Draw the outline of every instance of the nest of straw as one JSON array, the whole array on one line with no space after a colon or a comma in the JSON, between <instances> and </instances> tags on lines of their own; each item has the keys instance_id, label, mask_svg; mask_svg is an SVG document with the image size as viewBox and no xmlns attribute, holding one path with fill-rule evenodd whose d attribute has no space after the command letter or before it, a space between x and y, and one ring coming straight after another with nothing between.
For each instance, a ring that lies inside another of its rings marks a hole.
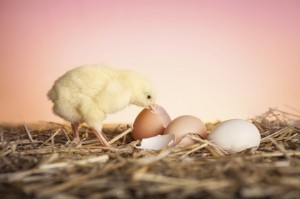
<instances>
[{"instance_id":1,"label":"nest of straw","mask_svg":"<svg viewBox=\"0 0 300 199\"><path fill-rule=\"evenodd\" d=\"M284 198L291 199L300 197L300 117L277 110L271 109L264 114L251 120L260 130L262 138L261 144L257 151L246 151L236 154L228 154L213 144L195 135L190 135L197 143L185 148L173 146L160 151L149 151L135 148L139 141L133 141L130 132L132 127L125 125L117 125L113 128L105 128L104 131L114 148L101 147L95 136L89 128L84 126L80 129L82 140L81 146L74 146L69 127L61 124L49 123L37 125L23 125L15 127L4 125L0 126L1 151L0 156L0 198L44 198L67 199L86 198L90 199L97 198L223 198ZM209 131L215 124L207 124Z\"/></svg>"}]
</instances>

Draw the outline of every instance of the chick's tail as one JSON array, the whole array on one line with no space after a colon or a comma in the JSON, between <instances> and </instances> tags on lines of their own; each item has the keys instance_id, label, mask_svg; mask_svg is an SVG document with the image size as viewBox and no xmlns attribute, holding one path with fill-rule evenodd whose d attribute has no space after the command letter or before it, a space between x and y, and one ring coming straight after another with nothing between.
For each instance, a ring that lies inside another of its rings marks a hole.
<instances>
[{"instance_id":1,"label":"chick's tail","mask_svg":"<svg viewBox=\"0 0 300 199\"><path fill-rule=\"evenodd\" d=\"M56 91L55 87L52 87L51 90L48 91L47 95L49 99L53 102L57 101L58 97L57 91Z\"/></svg>"}]
</instances>

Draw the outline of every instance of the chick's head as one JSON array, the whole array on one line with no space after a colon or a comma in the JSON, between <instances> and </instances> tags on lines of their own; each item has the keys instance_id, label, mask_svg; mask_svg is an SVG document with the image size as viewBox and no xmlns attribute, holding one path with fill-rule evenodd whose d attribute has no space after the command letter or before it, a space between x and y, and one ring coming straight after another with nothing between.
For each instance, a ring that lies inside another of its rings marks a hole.
<instances>
[{"instance_id":1,"label":"chick's head","mask_svg":"<svg viewBox=\"0 0 300 199\"><path fill-rule=\"evenodd\" d=\"M142 107L147 107L147 106L155 104L156 100L156 89L151 81L145 76L143 74L137 73L133 71L127 71L127 80L128 86L131 90L131 103Z\"/></svg>"}]
</instances>

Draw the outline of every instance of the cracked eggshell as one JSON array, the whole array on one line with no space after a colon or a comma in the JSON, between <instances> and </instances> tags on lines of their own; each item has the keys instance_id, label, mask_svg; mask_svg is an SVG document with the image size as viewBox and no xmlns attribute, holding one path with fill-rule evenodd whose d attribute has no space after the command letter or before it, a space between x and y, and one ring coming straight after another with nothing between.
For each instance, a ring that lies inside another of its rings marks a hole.
<instances>
[{"instance_id":1,"label":"cracked eggshell","mask_svg":"<svg viewBox=\"0 0 300 199\"><path fill-rule=\"evenodd\" d=\"M180 142L180 140L183 136L189 133L194 133L199 134L202 138L206 138L207 136L207 130L205 124L198 118L194 116L188 115L183 115L171 121L171 122L167 127L165 130L164 134L176 135L175 136L175 142L179 142L179 145L186 146L193 144L194 144L194 141L188 137L183 138Z\"/></svg>"},{"instance_id":2,"label":"cracked eggshell","mask_svg":"<svg viewBox=\"0 0 300 199\"><path fill-rule=\"evenodd\" d=\"M140 146L136 146L136 148L140 149L155 150L160 150L169 145L174 141L174 136L170 135L159 135L152 137L143 139L141 140L141 144Z\"/></svg>"},{"instance_id":3,"label":"cracked eggshell","mask_svg":"<svg viewBox=\"0 0 300 199\"><path fill-rule=\"evenodd\" d=\"M132 135L135 140L140 140L145 138L149 138L158 135L163 134L164 131L166 127L170 122L171 121L170 117L163 107L160 106L155 104L156 105L151 106L151 110L150 108L145 108L139 113L134 122L133 127Z\"/></svg>"},{"instance_id":4,"label":"cracked eggshell","mask_svg":"<svg viewBox=\"0 0 300 199\"><path fill-rule=\"evenodd\" d=\"M247 149L254 148L258 148L259 144L260 144L261 136L259 131L255 125L250 122L240 119L232 119L223 122L217 125L209 134L208 139L226 151L230 153L235 153L240 152Z\"/></svg>"}]
</instances>

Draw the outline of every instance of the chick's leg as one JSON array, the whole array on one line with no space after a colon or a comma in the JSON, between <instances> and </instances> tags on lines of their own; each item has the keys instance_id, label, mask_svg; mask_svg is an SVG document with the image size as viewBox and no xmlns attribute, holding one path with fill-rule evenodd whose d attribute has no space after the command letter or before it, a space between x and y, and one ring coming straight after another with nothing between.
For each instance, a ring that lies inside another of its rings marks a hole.
<instances>
[{"instance_id":1,"label":"chick's leg","mask_svg":"<svg viewBox=\"0 0 300 199\"><path fill-rule=\"evenodd\" d=\"M86 100L82 102L81 106L79 107L79 111L80 111L83 117L85 122L91 127L92 127L93 131L97 137L100 141L103 146L109 147L110 145L106 140L102 133L102 124L101 122L105 119L106 115L100 108L99 110L99 105L94 102L96 101L86 99Z\"/></svg>"},{"instance_id":2,"label":"chick's leg","mask_svg":"<svg viewBox=\"0 0 300 199\"><path fill-rule=\"evenodd\" d=\"M72 130L74 137L74 142L80 142L80 139L78 129L80 124L78 123L80 122L73 122L75 123L71 123Z\"/></svg>"},{"instance_id":3,"label":"chick's leg","mask_svg":"<svg viewBox=\"0 0 300 199\"><path fill-rule=\"evenodd\" d=\"M73 123L71 123L72 130L74 137L75 138L79 138L79 131L78 133L79 123L77 122Z\"/></svg>"},{"instance_id":4,"label":"chick's leg","mask_svg":"<svg viewBox=\"0 0 300 199\"><path fill-rule=\"evenodd\" d=\"M93 130L93 131L103 146L108 147L112 146L107 142L107 141L103 135L102 132L102 125L95 125L91 124L91 126Z\"/></svg>"}]
</instances>

